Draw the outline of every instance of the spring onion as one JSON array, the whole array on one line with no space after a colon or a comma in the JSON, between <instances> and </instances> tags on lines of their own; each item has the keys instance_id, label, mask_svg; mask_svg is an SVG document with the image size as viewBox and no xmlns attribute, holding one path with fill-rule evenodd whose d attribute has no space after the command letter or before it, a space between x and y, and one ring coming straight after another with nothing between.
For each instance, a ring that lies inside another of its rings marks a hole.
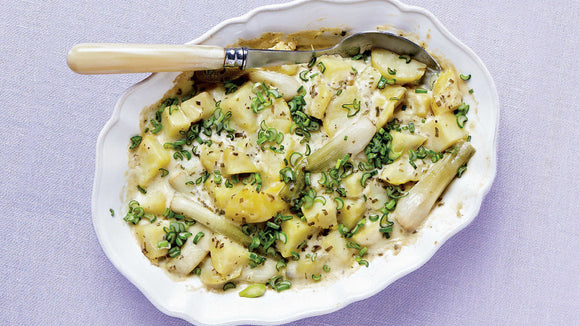
<instances>
[{"instance_id":1,"label":"spring onion","mask_svg":"<svg viewBox=\"0 0 580 326\"><path fill-rule=\"evenodd\" d=\"M458 149L456 154L447 154L444 158L433 164L421 180L414 185L409 191L408 195L398 201L396 208L393 212L394 217L405 230L412 233L424 220L443 191L456 175L459 168L465 164L471 157L474 154L475 150L470 144L464 141L461 141L456 144Z\"/></svg>"},{"instance_id":2,"label":"spring onion","mask_svg":"<svg viewBox=\"0 0 580 326\"><path fill-rule=\"evenodd\" d=\"M243 290L239 292L239 296L241 297L250 298L256 298L262 296L266 291L266 285L264 284L253 284L248 286Z\"/></svg>"},{"instance_id":3,"label":"spring onion","mask_svg":"<svg viewBox=\"0 0 580 326\"><path fill-rule=\"evenodd\" d=\"M216 214L204 206L193 201L178 193L173 198L170 203L171 210L182 213L185 218L197 221L216 233L220 233L241 244L247 246L251 243L250 237L243 233L238 226L227 220L222 216Z\"/></svg>"}]
</instances>

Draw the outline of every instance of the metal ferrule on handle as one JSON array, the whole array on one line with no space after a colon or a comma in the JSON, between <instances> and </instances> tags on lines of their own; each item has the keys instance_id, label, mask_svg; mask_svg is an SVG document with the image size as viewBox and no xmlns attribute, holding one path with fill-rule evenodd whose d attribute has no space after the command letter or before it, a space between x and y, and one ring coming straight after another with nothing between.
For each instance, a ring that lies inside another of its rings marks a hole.
<instances>
[{"instance_id":1,"label":"metal ferrule on handle","mask_svg":"<svg viewBox=\"0 0 580 326\"><path fill-rule=\"evenodd\" d=\"M244 47L242 48L225 48L225 52L224 67L239 67L244 70L246 65L247 59L248 49Z\"/></svg>"}]
</instances>

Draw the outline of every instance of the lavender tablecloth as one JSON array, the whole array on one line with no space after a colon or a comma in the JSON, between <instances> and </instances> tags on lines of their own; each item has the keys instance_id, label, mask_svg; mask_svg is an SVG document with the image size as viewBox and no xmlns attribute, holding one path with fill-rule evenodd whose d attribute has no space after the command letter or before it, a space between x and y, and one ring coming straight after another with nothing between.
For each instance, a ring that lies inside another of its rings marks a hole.
<instances>
[{"instance_id":1,"label":"lavender tablecloth","mask_svg":"<svg viewBox=\"0 0 580 326\"><path fill-rule=\"evenodd\" d=\"M426 265L372 297L333 313L300 321L293 325L477 325L563 325L580 324L580 200L579 109L580 1L436 1L413 0L408 2L431 10L453 34L478 53L495 79L501 100L501 115L498 149L498 171L496 180L476 220L462 232L448 241ZM79 76L69 71L64 60L69 47L79 42L104 42L181 43L191 40L225 19L240 15L257 6L284 2L273 0L232 1L184 0L150 1L86 1L5 0L0 3L0 101L3 113L0 122L0 325L183 325L187 322L162 314L112 266L99 246L91 222L90 203L94 169L96 139L122 91L146 75Z\"/></svg>"}]
</instances>

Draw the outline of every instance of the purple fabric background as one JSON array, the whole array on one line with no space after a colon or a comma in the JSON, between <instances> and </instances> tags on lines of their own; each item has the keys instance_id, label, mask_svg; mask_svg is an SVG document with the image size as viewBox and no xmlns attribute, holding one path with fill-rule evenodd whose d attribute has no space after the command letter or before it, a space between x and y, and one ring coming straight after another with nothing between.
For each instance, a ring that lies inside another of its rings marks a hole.
<instances>
[{"instance_id":1,"label":"purple fabric background","mask_svg":"<svg viewBox=\"0 0 580 326\"><path fill-rule=\"evenodd\" d=\"M579 94L580 1L571 1L440 1L408 0L410 4L422 6L434 13L453 34L474 50L486 64L496 82L501 100L497 177L478 217L470 226L447 242L426 265L370 298L351 305L335 313L299 321L292 325L380 325L384 324L423 325L473 325L478 324L531 325L565 325L580 324L580 209ZM284 2L273 0L232 1L182 0L152 1L86 1L3 0L0 5L0 96L3 114L0 123L0 311L0 325L185 325L184 321L162 314L112 266L99 246L91 222L90 206L97 136L122 92L146 75L79 76L69 71L64 60L69 47L80 42L104 42L181 43L191 40L223 20L240 15L260 5Z\"/></svg>"}]
</instances>

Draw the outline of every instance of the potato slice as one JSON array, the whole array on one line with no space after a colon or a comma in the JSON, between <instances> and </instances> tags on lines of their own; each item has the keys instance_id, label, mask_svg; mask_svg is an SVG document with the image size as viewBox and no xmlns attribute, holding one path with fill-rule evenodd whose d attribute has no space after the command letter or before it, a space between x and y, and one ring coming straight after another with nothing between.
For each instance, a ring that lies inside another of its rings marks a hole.
<instances>
[{"instance_id":1,"label":"potato slice","mask_svg":"<svg viewBox=\"0 0 580 326\"><path fill-rule=\"evenodd\" d=\"M342 184L346 190L346 194L348 198L358 198L362 197L364 188L360 182L360 181L362 177L363 173L359 171L353 174L342 180Z\"/></svg>"},{"instance_id":2,"label":"potato slice","mask_svg":"<svg viewBox=\"0 0 580 326\"><path fill-rule=\"evenodd\" d=\"M240 273L236 275L236 274L223 275L217 272L213 266L211 258L207 257L209 258L205 259L201 265L201 271L200 278L203 283L208 286L213 287L220 287L227 282L240 276L241 270L239 271Z\"/></svg>"},{"instance_id":3,"label":"potato slice","mask_svg":"<svg viewBox=\"0 0 580 326\"><path fill-rule=\"evenodd\" d=\"M409 162L409 156L407 152L400 157L392 163L385 166L379 177L383 180L389 183L394 185L398 185L406 183L410 181L418 181L423 173L423 169L424 165L422 160L415 161L417 168L413 168Z\"/></svg>"},{"instance_id":4,"label":"potato slice","mask_svg":"<svg viewBox=\"0 0 580 326\"><path fill-rule=\"evenodd\" d=\"M383 233L379 232L379 223L380 219L372 223L370 220L366 220L364 227L361 228L357 233L353 235L352 240L362 246L371 247L375 246L380 245L382 240L384 239Z\"/></svg>"},{"instance_id":5,"label":"potato slice","mask_svg":"<svg viewBox=\"0 0 580 326\"><path fill-rule=\"evenodd\" d=\"M164 240L165 232L162 228L169 226L169 222L165 220L159 220L151 225L149 222L141 221L134 229L135 235L144 255L154 264L157 265L159 259L167 255L168 249L158 247L158 243Z\"/></svg>"},{"instance_id":6,"label":"potato slice","mask_svg":"<svg viewBox=\"0 0 580 326\"><path fill-rule=\"evenodd\" d=\"M456 73L453 69L448 69L441 74L437 79L433 87L433 100L431 104L431 107L435 115L439 115L446 112L454 111L462 102L462 98L458 84L459 80Z\"/></svg>"},{"instance_id":7,"label":"potato slice","mask_svg":"<svg viewBox=\"0 0 580 326\"><path fill-rule=\"evenodd\" d=\"M323 75L325 78L333 87L338 88L342 84L355 75L354 71L352 69L352 65L347 61L351 59L346 59L336 55L325 57L319 60L317 66L321 71L324 70Z\"/></svg>"},{"instance_id":8,"label":"potato slice","mask_svg":"<svg viewBox=\"0 0 580 326\"><path fill-rule=\"evenodd\" d=\"M240 275L242 270L249 261L249 252L245 247L237 243L222 235L215 235L211 238L210 253L212 261L212 264L217 272L222 275L236 275L236 277Z\"/></svg>"},{"instance_id":9,"label":"potato slice","mask_svg":"<svg viewBox=\"0 0 580 326\"><path fill-rule=\"evenodd\" d=\"M395 84L401 85L416 82L420 80L426 71L426 65L416 60L412 60L408 63L406 63L406 59L401 59L399 54L380 48L372 49L371 56L371 62L374 67L379 70L384 77L388 79L396 79ZM394 74L389 74L389 68L396 73Z\"/></svg>"},{"instance_id":10,"label":"potato slice","mask_svg":"<svg viewBox=\"0 0 580 326\"><path fill-rule=\"evenodd\" d=\"M308 103L306 107L306 113L312 116L321 120L324 118L328 105L332 98L332 94L327 84L318 77L317 82L314 86L310 95L311 99Z\"/></svg>"},{"instance_id":11,"label":"potato slice","mask_svg":"<svg viewBox=\"0 0 580 326\"><path fill-rule=\"evenodd\" d=\"M184 132L188 130L191 124L191 120L187 117L178 104L177 104L166 107L162 114L163 130L169 139L173 139L182 138L180 132Z\"/></svg>"},{"instance_id":12,"label":"potato slice","mask_svg":"<svg viewBox=\"0 0 580 326\"><path fill-rule=\"evenodd\" d=\"M406 90L403 86L385 86L385 88L379 91L380 95L375 97L374 102L375 107L378 111L378 115L376 123L377 128L382 128L385 124L393 119L393 113L396 107L400 105L403 102Z\"/></svg>"},{"instance_id":13,"label":"potato slice","mask_svg":"<svg viewBox=\"0 0 580 326\"><path fill-rule=\"evenodd\" d=\"M362 99L359 95L357 86L349 86L344 90L330 102L326 110L326 115L323 124L328 135L332 137L344 126L348 125L348 121L356 117L348 117L349 111L342 106L344 105L351 106L355 103L362 112L363 111L362 104L363 106ZM354 114L354 107L350 112L350 115Z\"/></svg>"},{"instance_id":14,"label":"potato slice","mask_svg":"<svg viewBox=\"0 0 580 326\"><path fill-rule=\"evenodd\" d=\"M152 178L159 174L159 169L166 167L169 162L171 157L169 151L163 148L163 145L158 141L156 136L150 135L144 136L140 145L137 150L137 154L139 157L140 166L138 167L136 176L137 184L143 187L147 185Z\"/></svg>"},{"instance_id":15,"label":"potato slice","mask_svg":"<svg viewBox=\"0 0 580 326\"><path fill-rule=\"evenodd\" d=\"M166 206L166 200L165 191L160 187L150 187L144 195L141 201L141 205L146 213L151 213L155 215L161 215L164 213Z\"/></svg>"},{"instance_id":16,"label":"potato slice","mask_svg":"<svg viewBox=\"0 0 580 326\"><path fill-rule=\"evenodd\" d=\"M228 146L224 149L223 158L225 165L223 169L224 170L224 174L229 175L245 173L251 173L258 172L258 170L253 162L250 157L245 154L234 149Z\"/></svg>"},{"instance_id":17,"label":"potato slice","mask_svg":"<svg viewBox=\"0 0 580 326\"><path fill-rule=\"evenodd\" d=\"M307 209L302 206L302 211L306 219L308 224L325 229L333 227L337 225L337 204L333 199L329 197L325 197L327 202L324 204L318 201L315 202L312 207Z\"/></svg>"},{"instance_id":18,"label":"potato slice","mask_svg":"<svg viewBox=\"0 0 580 326\"><path fill-rule=\"evenodd\" d=\"M289 206L280 198L270 193L264 192L257 192L254 186L248 185L242 189L239 193L235 194L227 204L225 210L225 216L234 221L242 223L254 223L265 222Z\"/></svg>"},{"instance_id":19,"label":"potato slice","mask_svg":"<svg viewBox=\"0 0 580 326\"><path fill-rule=\"evenodd\" d=\"M224 152L222 143L213 143L211 147L206 144L201 144L199 147L199 152L200 160L205 170L212 173L216 170L221 170L221 163L223 162L223 158Z\"/></svg>"},{"instance_id":20,"label":"potato slice","mask_svg":"<svg viewBox=\"0 0 580 326\"><path fill-rule=\"evenodd\" d=\"M356 199L350 199L346 198L348 199L344 199L344 207L339 211L338 218L338 222L344 224L347 228L352 229L363 216L366 210L366 206L365 202L362 198Z\"/></svg>"},{"instance_id":21,"label":"potato slice","mask_svg":"<svg viewBox=\"0 0 580 326\"><path fill-rule=\"evenodd\" d=\"M415 150L427 140L426 136L418 134L413 134L406 132L400 132L392 130L390 133L392 137L392 148L393 152L398 153L408 153L410 149Z\"/></svg>"},{"instance_id":22,"label":"potato slice","mask_svg":"<svg viewBox=\"0 0 580 326\"><path fill-rule=\"evenodd\" d=\"M414 89L409 89L406 93L406 103L407 107L405 112L410 115L414 115L423 118L427 116L431 107L431 100L432 98L430 94L424 93L416 93Z\"/></svg>"},{"instance_id":23,"label":"potato slice","mask_svg":"<svg viewBox=\"0 0 580 326\"><path fill-rule=\"evenodd\" d=\"M339 265L345 267L350 265L352 261L352 250L346 247L346 239L336 230L332 230L322 241L322 248L332 257L332 261Z\"/></svg>"},{"instance_id":24,"label":"potato slice","mask_svg":"<svg viewBox=\"0 0 580 326\"><path fill-rule=\"evenodd\" d=\"M457 124L455 115L451 112L446 112L438 115L421 126L421 131L429 137L425 143L425 148L430 149L437 152L441 152L450 147L462 139L465 139L468 135L467 131L463 128L460 128Z\"/></svg>"},{"instance_id":25,"label":"potato slice","mask_svg":"<svg viewBox=\"0 0 580 326\"><path fill-rule=\"evenodd\" d=\"M239 89L233 93L226 95L224 99L221 102L220 106L224 113L228 111L232 111L231 121L244 130L251 134L257 130L258 126L256 115L251 108L251 104L252 98L256 96L252 91L252 83L248 82L239 87Z\"/></svg>"},{"instance_id":26,"label":"potato slice","mask_svg":"<svg viewBox=\"0 0 580 326\"><path fill-rule=\"evenodd\" d=\"M287 238L285 243L281 240L276 240L276 247L280 252L283 257L288 257L292 256L291 251L298 251L297 247L310 236L316 232L318 228L311 227L304 221L296 217L281 224L281 231L285 233Z\"/></svg>"},{"instance_id":27,"label":"potato slice","mask_svg":"<svg viewBox=\"0 0 580 326\"><path fill-rule=\"evenodd\" d=\"M284 133L287 133L292 123L292 120L289 108L287 103L283 98L273 99L273 104L261 112L262 117L266 122L267 125L276 129Z\"/></svg>"},{"instance_id":28,"label":"potato slice","mask_svg":"<svg viewBox=\"0 0 580 326\"><path fill-rule=\"evenodd\" d=\"M213 179L214 178L209 178L204 184L206 189L209 194L214 200L216 207L224 211L229 201L231 201L233 196L240 191L243 187L242 183L237 183L233 185L229 188L225 186L223 180L221 184L216 184Z\"/></svg>"},{"instance_id":29,"label":"potato slice","mask_svg":"<svg viewBox=\"0 0 580 326\"><path fill-rule=\"evenodd\" d=\"M185 101L181 104L181 109L185 115L190 119L189 123L195 123L202 119L206 119L211 116L215 109L215 102L212 96L206 91L198 94L189 100Z\"/></svg>"}]
</instances>

